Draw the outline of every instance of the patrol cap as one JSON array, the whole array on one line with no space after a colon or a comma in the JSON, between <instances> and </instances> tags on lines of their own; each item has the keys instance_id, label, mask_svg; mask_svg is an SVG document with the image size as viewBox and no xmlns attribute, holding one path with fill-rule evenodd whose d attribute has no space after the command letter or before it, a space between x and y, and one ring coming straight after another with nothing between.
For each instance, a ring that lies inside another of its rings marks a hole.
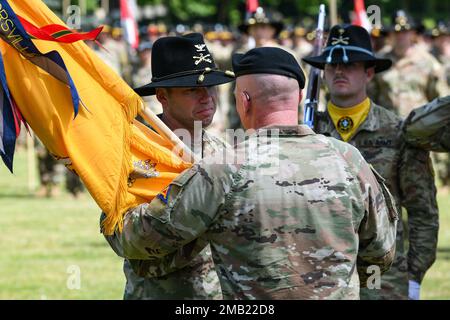
<instances>
[{"instance_id":1,"label":"patrol cap","mask_svg":"<svg viewBox=\"0 0 450 320\"><path fill-rule=\"evenodd\" d=\"M303 89L305 85L305 76L300 66L294 56L288 52L280 48L272 47L261 47L259 48L255 48L244 54L234 54L232 58L233 70L236 76L237 77L249 74L270 74L283 75L297 80L301 89Z\"/></svg>"}]
</instances>

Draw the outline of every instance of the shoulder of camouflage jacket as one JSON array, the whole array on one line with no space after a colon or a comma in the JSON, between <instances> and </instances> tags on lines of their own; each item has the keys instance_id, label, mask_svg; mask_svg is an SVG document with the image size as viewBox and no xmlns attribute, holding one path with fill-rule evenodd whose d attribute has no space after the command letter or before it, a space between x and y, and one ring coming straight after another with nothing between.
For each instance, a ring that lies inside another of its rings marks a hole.
<instances>
[{"instance_id":1,"label":"shoulder of camouflage jacket","mask_svg":"<svg viewBox=\"0 0 450 320\"><path fill-rule=\"evenodd\" d=\"M450 96L435 98L433 101L412 111L404 122L402 130L406 141L413 146L430 151L443 152L448 152L450 147L450 143L448 140L450 128Z\"/></svg>"}]
</instances>

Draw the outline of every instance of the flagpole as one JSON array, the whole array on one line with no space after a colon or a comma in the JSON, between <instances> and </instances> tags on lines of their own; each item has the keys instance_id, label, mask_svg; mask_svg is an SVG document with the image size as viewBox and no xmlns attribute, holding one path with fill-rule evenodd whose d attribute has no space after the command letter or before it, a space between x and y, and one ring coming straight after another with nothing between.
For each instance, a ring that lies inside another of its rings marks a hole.
<instances>
[{"instance_id":1,"label":"flagpole","mask_svg":"<svg viewBox=\"0 0 450 320\"><path fill-rule=\"evenodd\" d=\"M105 11L106 15L109 15L109 10L110 6L109 4L109 0L101 0L101 5L102 7Z\"/></svg>"},{"instance_id":2,"label":"flagpole","mask_svg":"<svg viewBox=\"0 0 450 320\"><path fill-rule=\"evenodd\" d=\"M63 16L66 21L67 18L67 9L70 5L71 1L69 0L63 0L62 7L62 18Z\"/></svg>"},{"instance_id":3,"label":"flagpole","mask_svg":"<svg viewBox=\"0 0 450 320\"><path fill-rule=\"evenodd\" d=\"M182 149L183 152L181 156L184 161L189 162L196 162L200 160L196 157L190 149L181 141L179 137L174 134L162 121L162 120L157 117L155 113L154 113L147 107L144 104L143 107L139 112L139 113L144 119L150 125L162 136L170 141L176 149L175 150L181 151Z\"/></svg>"},{"instance_id":4,"label":"flagpole","mask_svg":"<svg viewBox=\"0 0 450 320\"><path fill-rule=\"evenodd\" d=\"M337 0L330 0L330 17L331 27L338 24L337 4Z\"/></svg>"}]
</instances>

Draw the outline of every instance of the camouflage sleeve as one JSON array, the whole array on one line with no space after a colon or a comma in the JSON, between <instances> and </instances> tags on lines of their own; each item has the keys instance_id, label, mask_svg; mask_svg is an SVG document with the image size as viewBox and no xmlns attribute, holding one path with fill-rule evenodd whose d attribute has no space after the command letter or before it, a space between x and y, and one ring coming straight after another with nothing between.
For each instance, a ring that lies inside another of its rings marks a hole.
<instances>
[{"instance_id":1,"label":"camouflage sleeve","mask_svg":"<svg viewBox=\"0 0 450 320\"><path fill-rule=\"evenodd\" d=\"M394 199L385 184L385 180L370 165L370 169L363 168L363 179L361 179L361 186L366 197L365 201L366 215L361 224L359 229L360 243L360 247L357 260L358 273L360 278L360 287L366 287L368 276L372 273L368 271L370 266L379 266L381 275L389 269L395 257L396 231L398 216Z\"/></svg>"},{"instance_id":2,"label":"camouflage sleeve","mask_svg":"<svg viewBox=\"0 0 450 320\"><path fill-rule=\"evenodd\" d=\"M369 266L378 266L381 274L389 269L393 261L395 255L396 235L396 230L398 215L393 197L384 183L384 179L366 162L358 150L348 145L348 151L343 155L350 166L354 168L355 174L359 181L364 209L364 216L358 228L359 240L359 250L357 258L357 270L359 275L361 287L366 287L367 278L372 273L367 271Z\"/></svg>"},{"instance_id":3,"label":"camouflage sleeve","mask_svg":"<svg viewBox=\"0 0 450 320\"><path fill-rule=\"evenodd\" d=\"M161 259L176 252L196 239L203 236L207 229L212 224L225 200L226 190L226 185L232 178L220 165L196 165L179 176L172 182L165 192L165 196L159 195L149 203L141 205L127 213L124 218L124 225L121 233L116 232L115 236L121 249L121 254L126 258L131 259L152 260L156 258Z\"/></svg>"},{"instance_id":4,"label":"camouflage sleeve","mask_svg":"<svg viewBox=\"0 0 450 320\"><path fill-rule=\"evenodd\" d=\"M185 267L192 261L192 259L200 253L208 243L208 242L203 239L196 239L170 254L163 257L143 260L134 259L135 263L139 265L139 269L145 271L145 277L161 277ZM120 240L120 233L116 233L112 235L104 235L105 239L116 254L122 258L126 258L124 254L122 244ZM100 219L100 226L106 216L103 212Z\"/></svg>"},{"instance_id":5,"label":"camouflage sleeve","mask_svg":"<svg viewBox=\"0 0 450 320\"><path fill-rule=\"evenodd\" d=\"M409 239L408 262L408 269L410 280L414 280L420 283L426 272L434 262L436 258L436 254L439 220L433 169L429 153L423 150L412 148L405 145L402 156L399 173L401 196L401 204L407 211L408 217Z\"/></svg>"},{"instance_id":6,"label":"camouflage sleeve","mask_svg":"<svg viewBox=\"0 0 450 320\"><path fill-rule=\"evenodd\" d=\"M408 143L417 148L438 152L450 152L450 96L443 97L437 98L425 105L411 111L404 123L402 128L405 139Z\"/></svg>"}]
</instances>

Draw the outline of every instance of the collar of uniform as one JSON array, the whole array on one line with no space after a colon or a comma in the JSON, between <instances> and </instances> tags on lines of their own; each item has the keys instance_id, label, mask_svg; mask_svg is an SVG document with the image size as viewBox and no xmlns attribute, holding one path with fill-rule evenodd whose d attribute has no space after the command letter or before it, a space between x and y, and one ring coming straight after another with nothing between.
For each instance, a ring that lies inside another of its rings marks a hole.
<instances>
[{"instance_id":1,"label":"collar of uniform","mask_svg":"<svg viewBox=\"0 0 450 320\"><path fill-rule=\"evenodd\" d=\"M264 131L265 132L272 130L279 130L279 136L286 135L292 136L295 135L300 136L311 135L315 134L314 131L307 126L306 125L286 126L272 125L274 126L269 126L261 128L257 130L257 135L261 135Z\"/></svg>"},{"instance_id":2,"label":"collar of uniform","mask_svg":"<svg viewBox=\"0 0 450 320\"><path fill-rule=\"evenodd\" d=\"M380 126L379 120L375 113L375 103L371 100L369 113L368 114L365 121L361 124L359 128L356 130L355 135L359 132L361 131L365 131L374 132L378 130L379 130Z\"/></svg>"},{"instance_id":3,"label":"collar of uniform","mask_svg":"<svg viewBox=\"0 0 450 320\"><path fill-rule=\"evenodd\" d=\"M381 127L375 113L374 103L371 99L370 104L370 109L365 121L358 127L353 136L356 136L359 132L363 131L367 131L372 132L376 131ZM332 136L336 138L341 139L327 110L326 110L321 118L326 119L325 123L319 122L318 129L319 133Z\"/></svg>"}]
</instances>

